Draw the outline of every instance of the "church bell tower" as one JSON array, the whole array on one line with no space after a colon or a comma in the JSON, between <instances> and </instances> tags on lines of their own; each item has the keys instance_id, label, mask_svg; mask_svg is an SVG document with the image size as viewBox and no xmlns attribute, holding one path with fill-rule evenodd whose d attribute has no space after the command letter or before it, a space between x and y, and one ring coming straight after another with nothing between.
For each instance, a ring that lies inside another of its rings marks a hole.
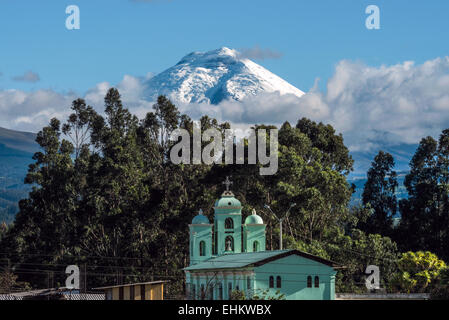
<instances>
[{"instance_id":1,"label":"church bell tower","mask_svg":"<svg viewBox=\"0 0 449 320\"><path fill-rule=\"evenodd\" d=\"M234 195L230 189L231 182L227 176L225 183L222 183L226 185L226 191L224 191L220 199L215 202L214 209L215 214L214 217L214 255L220 255L230 253L242 253L242 213L241 215L242 207L240 201L235 198Z\"/></svg>"},{"instance_id":2,"label":"church bell tower","mask_svg":"<svg viewBox=\"0 0 449 320\"><path fill-rule=\"evenodd\" d=\"M200 208L199 214L193 218L192 222L189 226L190 236L190 244L189 248L190 254L190 266L201 262L207 260L212 257L212 225L204 214L203 216L203 212Z\"/></svg>"}]
</instances>

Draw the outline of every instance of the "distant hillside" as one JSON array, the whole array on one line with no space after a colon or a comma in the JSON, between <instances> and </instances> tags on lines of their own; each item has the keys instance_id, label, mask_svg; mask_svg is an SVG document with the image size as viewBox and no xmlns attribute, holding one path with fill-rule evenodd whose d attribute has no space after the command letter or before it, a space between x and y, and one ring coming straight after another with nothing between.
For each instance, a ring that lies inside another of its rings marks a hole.
<instances>
[{"instance_id":1,"label":"distant hillside","mask_svg":"<svg viewBox=\"0 0 449 320\"><path fill-rule=\"evenodd\" d=\"M35 152L39 149L38 144L35 142L36 134L33 133L23 132L0 128L0 222L4 221L8 223L12 222L18 210L18 201L27 196L29 190L29 186L24 185L24 180L29 164L33 162L32 157Z\"/></svg>"},{"instance_id":2,"label":"distant hillside","mask_svg":"<svg viewBox=\"0 0 449 320\"><path fill-rule=\"evenodd\" d=\"M355 176L364 177L371 166L373 160L380 150L390 153L394 157L395 163L395 168L396 172L405 172L409 170L409 163L417 149L419 145L415 144L402 144L392 147L384 147L380 149L376 149L368 152L366 151L361 152L357 151L350 152L350 153L355 161L354 166L354 172L350 175L353 177Z\"/></svg>"},{"instance_id":3,"label":"distant hillside","mask_svg":"<svg viewBox=\"0 0 449 320\"><path fill-rule=\"evenodd\" d=\"M354 184L356 187L355 193L353 195L351 199L351 204L361 203L364 186L368 178L364 177L360 177L356 178L348 179L349 184ZM398 189L396 193L397 200L406 199L408 198L408 194L404 184L405 176L409 173L404 171L405 172L397 172L398 178Z\"/></svg>"},{"instance_id":4,"label":"distant hillside","mask_svg":"<svg viewBox=\"0 0 449 320\"><path fill-rule=\"evenodd\" d=\"M10 148L18 151L22 151L29 154L34 154L39 147L35 141L36 137L35 133L16 131L3 128L0 127L0 144Z\"/></svg>"}]
</instances>

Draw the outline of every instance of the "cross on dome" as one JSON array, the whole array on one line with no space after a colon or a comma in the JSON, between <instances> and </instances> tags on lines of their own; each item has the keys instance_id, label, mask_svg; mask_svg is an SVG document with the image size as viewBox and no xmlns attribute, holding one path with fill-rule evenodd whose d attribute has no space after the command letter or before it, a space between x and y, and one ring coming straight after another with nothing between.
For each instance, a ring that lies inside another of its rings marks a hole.
<instances>
[{"instance_id":1,"label":"cross on dome","mask_svg":"<svg viewBox=\"0 0 449 320\"><path fill-rule=\"evenodd\" d=\"M222 183L222 184L226 185L226 191L230 191L229 188L232 183L233 185L233 183L229 178L229 176L226 176L226 180L223 182Z\"/></svg>"}]
</instances>

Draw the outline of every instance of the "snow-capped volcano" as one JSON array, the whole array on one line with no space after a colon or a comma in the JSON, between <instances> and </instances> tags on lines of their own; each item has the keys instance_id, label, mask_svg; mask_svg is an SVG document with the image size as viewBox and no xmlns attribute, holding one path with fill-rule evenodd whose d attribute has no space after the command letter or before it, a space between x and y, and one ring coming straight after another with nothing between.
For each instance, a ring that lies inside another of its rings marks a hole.
<instances>
[{"instance_id":1,"label":"snow-capped volcano","mask_svg":"<svg viewBox=\"0 0 449 320\"><path fill-rule=\"evenodd\" d=\"M292 94L300 97L305 93L251 60L242 57L238 51L224 47L219 49L207 52L194 52L187 55L174 66L149 79L145 84L146 88L145 95L147 99L153 100L159 95L163 94L175 101L186 103L206 103L217 104L226 99L241 100L247 96L265 92L278 92L282 94Z\"/></svg>"}]
</instances>

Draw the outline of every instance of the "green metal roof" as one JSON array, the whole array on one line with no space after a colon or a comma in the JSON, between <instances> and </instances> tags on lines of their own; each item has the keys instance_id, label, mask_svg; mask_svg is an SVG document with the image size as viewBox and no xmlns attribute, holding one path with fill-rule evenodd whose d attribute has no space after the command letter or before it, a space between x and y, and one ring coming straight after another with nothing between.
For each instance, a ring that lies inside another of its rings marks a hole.
<instances>
[{"instance_id":1,"label":"green metal roof","mask_svg":"<svg viewBox=\"0 0 449 320\"><path fill-rule=\"evenodd\" d=\"M227 269L240 268L255 265L260 265L294 254L319 262L332 267L336 267L338 265L331 261L296 250L277 250L275 251L265 251L231 254L225 254L185 268L182 270L188 271L212 269Z\"/></svg>"}]
</instances>

